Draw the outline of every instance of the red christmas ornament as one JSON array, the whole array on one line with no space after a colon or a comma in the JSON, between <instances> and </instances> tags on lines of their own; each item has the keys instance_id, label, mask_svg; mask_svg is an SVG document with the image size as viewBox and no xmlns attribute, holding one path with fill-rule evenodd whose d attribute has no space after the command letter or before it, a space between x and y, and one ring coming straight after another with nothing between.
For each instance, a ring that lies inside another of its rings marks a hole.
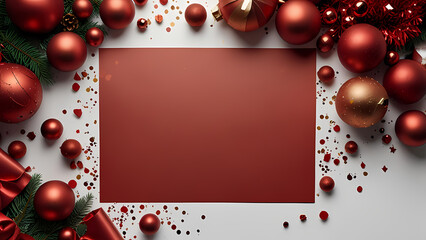
<instances>
[{"instance_id":1,"label":"red christmas ornament","mask_svg":"<svg viewBox=\"0 0 426 240\"><path fill-rule=\"evenodd\" d=\"M319 185L321 189L325 192L331 192L334 188L335 184L334 180L330 177L329 176L325 176L321 178Z\"/></svg>"},{"instance_id":2,"label":"red christmas ornament","mask_svg":"<svg viewBox=\"0 0 426 240\"><path fill-rule=\"evenodd\" d=\"M10 156L14 159L19 159L25 156L27 150L26 146L23 142L19 141L13 141L8 147L8 152Z\"/></svg>"},{"instance_id":3,"label":"red christmas ornament","mask_svg":"<svg viewBox=\"0 0 426 240\"><path fill-rule=\"evenodd\" d=\"M87 49L86 45L84 41L81 37L76 34L72 32L62 32L55 35L50 41L47 48L47 55L48 59L52 66L61 71L67 72L76 70L83 65L86 59L87 55Z\"/></svg>"},{"instance_id":4,"label":"red christmas ornament","mask_svg":"<svg viewBox=\"0 0 426 240\"><path fill-rule=\"evenodd\" d=\"M69 140L64 141L60 148L61 150L62 155L66 158L72 160L76 158L80 155L82 151L82 147L80 143L76 140L72 139L67 139Z\"/></svg>"},{"instance_id":5,"label":"red christmas ornament","mask_svg":"<svg viewBox=\"0 0 426 240\"><path fill-rule=\"evenodd\" d=\"M322 17L323 21L327 24L332 24L336 22L338 18L338 15L335 9L333 8L329 8L323 11Z\"/></svg>"},{"instance_id":6,"label":"red christmas ornament","mask_svg":"<svg viewBox=\"0 0 426 240\"><path fill-rule=\"evenodd\" d=\"M390 68L389 68L384 77L383 84L387 91L390 97L393 98L399 102L406 104L411 104L419 101L423 98L426 93L426 69L419 63L413 60L404 59L406 60L400 60L397 64Z\"/></svg>"},{"instance_id":7,"label":"red christmas ornament","mask_svg":"<svg viewBox=\"0 0 426 240\"><path fill-rule=\"evenodd\" d=\"M408 146L414 146L412 147L420 146L426 143L426 116L423 112L415 110L411 110L405 112L398 117L395 124L395 131L398 138L401 142Z\"/></svg>"},{"instance_id":8,"label":"red christmas ornament","mask_svg":"<svg viewBox=\"0 0 426 240\"><path fill-rule=\"evenodd\" d=\"M278 0L238 0L234 1L224 0L219 0L219 2L216 9L213 10L213 15L217 21L221 20L223 17L229 26L230 26L236 30L246 32L253 31L260 28L268 22L275 12L278 2Z\"/></svg>"},{"instance_id":9,"label":"red christmas ornament","mask_svg":"<svg viewBox=\"0 0 426 240\"><path fill-rule=\"evenodd\" d=\"M349 154L353 154L357 152L358 148L358 147L357 143L353 141L350 141L346 143L345 146L345 151Z\"/></svg>"},{"instance_id":10,"label":"red christmas ornament","mask_svg":"<svg viewBox=\"0 0 426 240\"><path fill-rule=\"evenodd\" d=\"M63 126L59 120L55 119L49 119L45 121L44 121L41 127L41 132L44 138L45 138L49 140L56 140L60 138L63 132Z\"/></svg>"},{"instance_id":11,"label":"red christmas ornament","mask_svg":"<svg viewBox=\"0 0 426 240\"><path fill-rule=\"evenodd\" d=\"M93 7L91 2L88 0L75 0L72 6L72 10L75 16L76 16L80 19L85 19L90 17L93 11Z\"/></svg>"},{"instance_id":12,"label":"red christmas ornament","mask_svg":"<svg viewBox=\"0 0 426 240\"><path fill-rule=\"evenodd\" d=\"M393 51L388 51L385 56L385 60L384 60L386 65L391 66L396 65L394 64L398 63L399 59L399 54L397 52Z\"/></svg>"},{"instance_id":13,"label":"red christmas ornament","mask_svg":"<svg viewBox=\"0 0 426 240\"><path fill-rule=\"evenodd\" d=\"M342 35L338 43L337 50L340 61L345 68L352 72L359 73L372 70L382 62L386 53L386 42L381 32L376 28L367 24L356 24L345 31Z\"/></svg>"},{"instance_id":14,"label":"red christmas ornament","mask_svg":"<svg viewBox=\"0 0 426 240\"><path fill-rule=\"evenodd\" d=\"M145 4L149 1L147 0L134 0L135 4L138 6L142 6L147 5Z\"/></svg>"},{"instance_id":15,"label":"red christmas ornament","mask_svg":"<svg viewBox=\"0 0 426 240\"><path fill-rule=\"evenodd\" d=\"M64 12L64 1L62 0L6 0L6 6L7 12L12 22L22 30L26 32L41 34L42 33L47 33L51 31L59 24L62 19Z\"/></svg>"},{"instance_id":16,"label":"red christmas ornament","mask_svg":"<svg viewBox=\"0 0 426 240\"><path fill-rule=\"evenodd\" d=\"M36 113L39 108L42 101L43 95L41 84L35 74L27 68L21 65L10 63L0 63L0 122L13 123L21 122L30 118Z\"/></svg>"},{"instance_id":17,"label":"red christmas ornament","mask_svg":"<svg viewBox=\"0 0 426 240\"><path fill-rule=\"evenodd\" d=\"M332 49L334 45L334 41L332 37L328 34L324 34L318 38L316 45L319 50L324 53L328 52Z\"/></svg>"},{"instance_id":18,"label":"red christmas ornament","mask_svg":"<svg viewBox=\"0 0 426 240\"><path fill-rule=\"evenodd\" d=\"M73 228L69 227L65 227L60 231L58 236L58 240L78 240L80 239L77 234L75 230Z\"/></svg>"},{"instance_id":19,"label":"red christmas ornament","mask_svg":"<svg viewBox=\"0 0 426 240\"><path fill-rule=\"evenodd\" d=\"M97 47L101 45L104 39L104 35L103 31L96 27L92 27L94 28L91 28L87 31L85 36L86 40L86 41L90 46Z\"/></svg>"},{"instance_id":20,"label":"red christmas ornament","mask_svg":"<svg viewBox=\"0 0 426 240\"><path fill-rule=\"evenodd\" d=\"M135 7L134 3L130 0L119 0L121 1L113 0L104 0L100 6L100 16L105 25L112 29L123 29L127 27L132 21L135 15Z\"/></svg>"},{"instance_id":21,"label":"red christmas ornament","mask_svg":"<svg viewBox=\"0 0 426 240\"><path fill-rule=\"evenodd\" d=\"M353 14L357 17L361 18L367 15L367 14L369 10L368 4L364 1L357 1L353 6Z\"/></svg>"},{"instance_id":22,"label":"red christmas ornament","mask_svg":"<svg viewBox=\"0 0 426 240\"><path fill-rule=\"evenodd\" d=\"M160 221L158 217L154 214L145 214L141 219L139 223L140 230L145 234L148 235L152 235L156 233L159 230L160 226Z\"/></svg>"},{"instance_id":23,"label":"red christmas ornament","mask_svg":"<svg viewBox=\"0 0 426 240\"><path fill-rule=\"evenodd\" d=\"M319 11L315 5L311 2L307 1L288 1L279 8L275 21L277 30L282 39L289 43L298 45L307 43L313 39L317 36L320 30L321 26L321 15Z\"/></svg>"},{"instance_id":24,"label":"red christmas ornament","mask_svg":"<svg viewBox=\"0 0 426 240\"><path fill-rule=\"evenodd\" d=\"M37 213L44 219L48 221L58 221L66 219L72 212L74 208L75 204L75 197L74 193L70 187L66 183L59 181L50 181L43 184L37 191L34 197L34 207Z\"/></svg>"},{"instance_id":25,"label":"red christmas ornament","mask_svg":"<svg viewBox=\"0 0 426 240\"><path fill-rule=\"evenodd\" d=\"M139 20L138 18L137 24L138 28L143 31L145 31L148 26L148 21L146 19L142 18L140 18Z\"/></svg>"},{"instance_id":26,"label":"red christmas ornament","mask_svg":"<svg viewBox=\"0 0 426 240\"><path fill-rule=\"evenodd\" d=\"M317 73L318 76L321 82L328 84L332 82L334 79L335 73L333 68L329 66L322 66Z\"/></svg>"},{"instance_id":27,"label":"red christmas ornament","mask_svg":"<svg viewBox=\"0 0 426 240\"><path fill-rule=\"evenodd\" d=\"M188 24L193 27L199 27L203 25L207 17L207 13L204 7L200 4L195 3L188 6L185 11L185 18Z\"/></svg>"}]
</instances>

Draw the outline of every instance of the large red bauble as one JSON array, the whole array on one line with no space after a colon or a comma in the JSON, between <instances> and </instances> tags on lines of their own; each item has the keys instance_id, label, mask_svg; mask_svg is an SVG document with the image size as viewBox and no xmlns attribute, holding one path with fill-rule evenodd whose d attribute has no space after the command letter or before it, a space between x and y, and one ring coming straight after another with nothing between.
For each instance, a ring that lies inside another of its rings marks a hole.
<instances>
[{"instance_id":1,"label":"large red bauble","mask_svg":"<svg viewBox=\"0 0 426 240\"><path fill-rule=\"evenodd\" d=\"M381 120L386 113L389 102L387 93L383 86L374 79L367 77L355 77L345 82L340 88L337 94L335 102L337 113L342 120L353 127L362 128L370 127Z\"/></svg>"},{"instance_id":2,"label":"large red bauble","mask_svg":"<svg viewBox=\"0 0 426 240\"><path fill-rule=\"evenodd\" d=\"M193 27L198 27L203 25L207 17L207 13L204 7L200 4L195 3L188 6L185 11L185 18L189 25Z\"/></svg>"},{"instance_id":3,"label":"large red bauble","mask_svg":"<svg viewBox=\"0 0 426 240\"><path fill-rule=\"evenodd\" d=\"M9 144L8 149L8 154L14 159L19 159L25 156L27 149L25 144L21 141L13 141L13 142Z\"/></svg>"},{"instance_id":4,"label":"large red bauble","mask_svg":"<svg viewBox=\"0 0 426 240\"><path fill-rule=\"evenodd\" d=\"M400 60L397 64L390 68L389 68L384 77L383 84L388 93L390 97L402 103L407 104L411 104L417 102L423 98L426 93L426 69L419 63L413 60Z\"/></svg>"},{"instance_id":5,"label":"large red bauble","mask_svg":"<svg viewBox=\"0 0 426 240\"><path fill-rule=\"evenodd\" d=\"M145 234L148 235L152 235L156 233L159 230L160 226L160 221L158 217L154 214L145 214L141 219L139 223L140 230Z\"/></svg>"},{"instance_id":6,"label":"large red bauble","mask_svg":"<svg viewBox=\"0 0 426 240\"><path fill-rule=\"evenodd\" d=\"M14 24L18 26L22 30L28 32L41 34L42 33L47 33L51 31L59 24L62 19L64 12L64 0L6 0L6 6L7 12L10 18Z\"/></svg>"},{"instance_id":7,"label":"large red bauble","mask_svg":"<svg viewBox=\"0 0 426 240\"><path fill-rule=\"evenodd\" d=\"M0 63L0 122L15 123L21 122L30 118L37 112L41 104L43 96L42 88L39 80L33 72L27 68L21 65L10 63Z\"/></svg>"},{"instance_id":8,"label":"large red bauble","mask_svg":"<svg viewBox=\"0 0 426 240\"><path fill-rule=\"evenodd\" d=\"M58 240L79 240L79 238L76 232L73 228L69 227L65 227L60 231L58 236Z\"/></svg>"},{"instance_id":9,"label":"large red bauble","mask_svg":"<svg viewBox=\"0 0 426 240\"><path fill-rule=\"evenodd\" d=\"M330 177L329 176L325 176L323 177L322 177L319 184L321 189L325 192L331 192L334 188L335 184L334 180Z\"/></svg>"},{"instance_id":10,"label":"large red bauble","mask_svg":"<svg viewBox=\"0 0 426 240\"><path fill-rule=\"evenodd\" d=\"M63 126L59 120L55 119L49 119L44 122L43 123L41 127L41 132L43 137L49 140L56 140L60 138L63 132Z\"/></svg>"},{"instance_id":11,"label":"large red bauble","mask_svg":"<svg viewBox=\"0 0 426 240\"><path fill-rule=\"evenodd\" d=\"M72 10L75 16L76 16L81 19L85 19L91 16L91 15L93 11L93 7L92 3L88 0L75 0L72 6Z\"/></svg>"},{"instance_id":12,"label":"large red bauble","mask_svg":"<svg viewBox=\"0 0 426 240\"><path fill-rule=\"evenodd\" d=\"M65 141L64 141L60 148L62 155L66 158L71 160L76 158L81 154L82 150L81 144L76 140L74 139L69 139Z\"/></svg>"},{"instance_id":13,"label":"large red bauble","mask_svg":"<svg viewBox=\"0 0 426 240\"><path fill-rule=\"evenodd\" d=\"M112 29L123 29L127 27L132 21L135 15L135 6L132 0L104 0L100 6L100 14L101 18L105 25Z\"/></svg>"},{"instance_id":14,"label":"large red bauble","mask_svg":"<svg viewBox=\"0 0 426 240\"><path fill-rule=\"evenodd\" d=\"M47 48L47 55L48 59L52 66L61 71L67 72L76 70L83 65L86 59L87 55L87 49L86 45L84 41L81 37L74 33L70 32L62 32L55 35L50 41Z\"/></svg>"},{"instance_id":15,"label":"large red bauble","mask_svg":"<svg viewBox=\"0 0 426 240\"><path fill-rule=\"evenodd\" d=\"M246 32L257 30L268 22L275 12L278 2L278 0L237 0L233 1L227 0L220 0L217 6L219 10L214 11L213 14L216 20L225 19L228 25L235 29L239 31Z\"/></svg>"},{"instance_id":16,"label":"large red bauble","mask_svg":"<svg viewBox=\"0 0 426 240\"><path fill-rule=\"evenodd\" d=\"M94 28L90 28L86 33L85 38L86 36L86 41L90 46L97 47L101 45L104 39L104 35L103 31L96 27L92 27Z\"/></svg>"},{"instance_id":17,"label":"large red bauble","mask_svg":"<svg viewBox=\"0 0 426 240\"><path fill-rule=\"evenodd\" d=\"M385 59L387 45L382 32L375 27L368 24L361 23L363 24L357 24L344 31L338 43L337 48L339 59L343 66L351 72L360 73L372 70L380 64Z\"/></svg>"},{"instance_id":18,"label":"large red bauble","mask_svg":"<svg viewBox=\"0 0 426 240\"><path fill-rule=\"evenodd\" d=\"M70 187L66 183L59 181L50 181L43 184L37 191L34 197L34 207L37 213L44 219L48 221L58 221L66 219L72 212L74 208L75 204L75 197L74 193Z\"/></svg>"},{"instance_id":19,"label":"large red bauble","mask_svg":"<svg viewBox=\"0 0 426 240\"><path fill-rule=\"evenodd\" d=\"M411 110L405 112L398 117L395 124L395 131L397 136L400 141L406 145L411 146L420 146L426 143L426 116L423 112L415 110Z\"/></svg>"},{"instance_id":20,"label":"large red bauble","mask_svg":"<svg viewBox=\"0 0 426 240\"><path fill-rule=\"evenodd\" d=\"M289 43L298 45L307 43L313 39L317 36L320 30L321 26L321 15L318 9L312 2L308 1L288 1L279 8L275 21L277 30L282 39Z\"/></svg>"}]
</instances>

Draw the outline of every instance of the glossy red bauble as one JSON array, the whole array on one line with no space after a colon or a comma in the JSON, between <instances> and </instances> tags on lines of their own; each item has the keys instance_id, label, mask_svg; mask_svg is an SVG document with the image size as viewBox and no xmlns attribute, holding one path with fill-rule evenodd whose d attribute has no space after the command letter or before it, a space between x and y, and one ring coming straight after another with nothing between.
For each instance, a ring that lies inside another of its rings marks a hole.
<instances>
[{"instance_id":1,"label":"glossy red bauble","mask_svg":"<svg viewBox=\"0 0 426 240\"><path fill-rule=\"evenodd\" d=\"M58 236L58 240L78 240L80 239L76 232L73 228L69 227L65 227L60 231Z\"/></svg>"},{"instance_id":2,"label":"glossy red bauble","mask_svg":"<svg viewBox=\"0 0 426 240\"><path fill-rule=\"evenodd\" d=\"M135 6L132 0L104 0L100 6L100 16L105 25L112 29L123 29L127 27L132 21L135 15Z\"/></svg>"},{"instance_id":3,"label":"glossy red bauble","mask_svg":"<svg viewBox=\"0 0 426 240\"><path fill-rule=\"evenodd\" d=\"M93 11L93 7L91 2L88 0L75 0L72 6L72 10L74 15L76 16L80 19L85 19L90 17Z\"/></svg>"},{"instance_id":4,"label":"glossy red bauble","mask_svg":"<svg viewBox=\"0 0 426 240\"><path fill-rule=\"evenodd\" d=\"M49 119L45 121L44 121L41 127L41 132L43 137L49 140L56 140L60 138L63 132L63 126L59 120L55 119Z\"/></svg>"},{"instance_id":5,"label":"glossy red bauble","mask_svg":"<svg viewBox=\"0 0 426 240\"><path fill-rule=\"evenodd\" d=\"M330 177L329 176L325 176L321 178L319 185L321 189L325 192L331 192L334 188L335 184L334 180Z\"/></svg>"},{"instance_id":6,"label":"glossy red bauble","mask_svg":"<svg viewBox=\"0 0 426 240\"><path fill-rule=\"evenodd\" d=\"M195 3L188 6L185 11L185 18L188 24L193 27L198 27L203 25L207 17L207 13L204 7L200 4Z\"/></svg>"},{"instance_id":7,"label":"glossy red bauble","mask_svg":"<svg viewBox=\"0 0 426 240\"><path fill-rule=\"evenodd\" d=\"M346 143L345 146L345 151L349 154L353 154L357 152L358 148L358 147L357 143L353 141L350 141Z\"/></svg>"},{"instance_id":8,"label":"glossy red bauble","mask_svg":"<svg viewBox=\"0 0 426 240\"><path fill-rule=\"evenodd\" d=\"M144 18L140 18L139 20L138 18L137 24L138 28L142 31L145 31L147 29L148 25L148 21Z\"/></svg>"},{"instance_id":9,"label":"glossy red bauble","mask_svg":"<svg viewBox=\"0 0 426 240\"><path fill-rule=\"evenodd\" d=\"M96 47L100 46L103 42L104 38L104 34L103 31L96 27L92 27L94 28L91 28L87 31L85 36L86 40L87 43L91 46Z\"/></svg>"},{"instance_id":10,"label":"glossy red bauble","mask_svg":"<svg viewBox=\"0 0 426 240\"><path fill-rule=\"evenodd\" d=\"M396 121L395 126L395 131L397 136L400 141L406 145L415 147L420 146L426 143L426 116L423 112L415 110L410 110L400 115Z\"/></svg>"},{"instance_id":11,"label":"glossy red bauble","mask_svg":"<svg viewBox=\"0 0 426 240\"><path fill-rule=\"evenodd\" d=\"M319 50L324 53L328 52L333 48L334 44L334 39L328 34L324 34L318 38L316 45Z\"/></svg>"},{"instance_id":12,"label":"glossy red bauble","mask_svg":"<svg viewBox=\"0 0 426 240\"><path fill-rule=\"evenodd\" d=\"M323 21L327 24L332 24L336 22L338 18L338 15L335 9L333 8L329 8L323 11L322 17Z\"/></svg>"},{"instance_id":13,"label":"glossy red bauble","mask_svg":"<svg viewBox=\"0 0 426 240\"><path fill-rule=\"evenodd\" d=\"M50 181L43 184L37 191L34 197L34 207L36 211L44 220L51 221L58 221L66 219L72 212L74 208L75 204L75 197L74 193L70 187L66 183L59 181Z\"/></svg>"},{"instance_id":14,"label":"glossy red bauble","mask_svg":"<svg viewBox=\"0 0 426 240\"><path fill-rule=\"evenodd\" d=\"M385 56L385 60L384 60L386 65L391 66L396 65L394 64L398 63L399 59L399 54L395 51L388 51Z\"/></svg>"},{"instance_id":15,"label":"glossy red bauble","mask_svg":"<svg viewBox=\"0 0 426 240\"><path fill-rule=\"evenodd\" d=\"M72 32L62 32L55 35L49 42L47 49L47 56L49 61L52 66L61 71L67 72L76 70L83 65L86 59L87 55L87 48L85 43L83 39L78 35Z\"/></svg>"},{"instance_id":16,"label":"glossy red bauble","mask_svg":"<svg viewBox=\"0 0 426 240\"><path fill-rule=\"evenodd\" d=\"M317 73L318 77L322 83L330 84L332 82L333 82L335 76L335 72L333 68L329 66L322 66Z\"/></svg>"},{"instance_id":17,"label":"glossy red bauble","mask_svg":"<svg viewBox=\"0 0 426 240\"><path fill-rule=\"evenodd\" d=\"M141 219L139 223L140 230L146 235L152 235L156 233L159 230L160 226L160 221L158 217L154 214L145 214Z\"/></svg>"},{"instance_id":18,"label":"glossy red bauble","mask_svg":"<svg viewBox=\"0 0 426 240\"><path fill-rule=\"evenodd\" d=\"M73 139L69 139L65 141L64 141L60 148L62 155L66 158L71 160L76 158L80 155L82 151L82 147L80 143L77 140Z\"/></svg>"},{"instance_id":19,"label":"glossy red bauble","mask_svg":"<svg viewBox=\"0 0 426 240\"><path fill-rule=\"evenodd\" d=\"M8 154L14 159L19 159L25 156L27 149L25 144L21 141L13 141L13 142L9 144L8 149Z\"/></svg>"}]
</instances>

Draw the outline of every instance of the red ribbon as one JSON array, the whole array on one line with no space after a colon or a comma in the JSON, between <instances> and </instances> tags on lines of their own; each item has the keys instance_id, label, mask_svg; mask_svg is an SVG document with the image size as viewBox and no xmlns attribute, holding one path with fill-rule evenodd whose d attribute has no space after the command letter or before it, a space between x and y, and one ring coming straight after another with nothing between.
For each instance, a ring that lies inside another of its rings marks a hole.
<instances>
[{"instance_id":1,"label":"red ribbon","mask_svg":"<svg viewBox=\"0 0 426 240\"><path fill-rule=\"evenodd\" d=\"M16 240L20 232L20 230L17 226L15 222L0 212L0 240Z\"/></svg>"},{"instance_id":2,"label":"red ribbon","mask_svg":"<svg viewBox=\"0 0 426 240\"><path fill-rule=\"evenodd\" d=\"M87 225L87 230L85 234L80 240L124 240L120 233L102 208L100 208L95 210L90 213L83 219L83 224Z\"/></svg>"},{"instance_id":3,"label":"red ribbon","mask_svg":"<svg viewBox=\"0 0 426 240\"><path fill-rule=\"evenodd\" d=\"M32 177L27 174L22 166L1 149L0 150L0 206L0 210L4 209L27 185Z\"/></svg>"}]
</instances>

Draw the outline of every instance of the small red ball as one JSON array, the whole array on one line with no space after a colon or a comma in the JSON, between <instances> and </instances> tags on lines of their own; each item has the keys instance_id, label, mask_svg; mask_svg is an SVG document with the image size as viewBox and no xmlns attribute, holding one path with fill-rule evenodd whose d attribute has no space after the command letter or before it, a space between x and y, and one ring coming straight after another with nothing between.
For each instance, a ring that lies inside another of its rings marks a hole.
<instances>
[{"instance_id":1,"label":"small red ball","mask_svg":"<svg viewBox=\"0 0 426 240\"><path fill-rule=\"evenodd\" d=\"M319 216L322 221L326 221L327 220L329 216L328 212L324 211L321 211L319 215Z\"/></svg>"},{"instance_id":2,"label":"small red ball","mask_svg":"<svg viewBox=\"0 0 426 240\"><path fill-rule=\"evenodd\" d=\"M8 147L8 152L10 156L14 159L19 159L25 156L27 150L26 146L23 142L19 141L13 141Z\"/></svg>"},{"instance_id":3,"label":"small red ball","mask_svg":"<svg viewBox=\"0 0 426 240\"><path fill-rule=\"evenodd\" d=\"M152 235L156 233L159 230L160 226L160 221L158 217L154 214L145 214L141 219L139 223L140 230L145 234L148 235Z\"/></svg>"},{"instance_id":4,"label":"small red ball","mask_svg":"<svg viewBox=\"0 0 426 240\"><path fill-rule=\"evenodd\" d=\"M87 31L85 36L86 40L86 41L90 46L97 47L101 45L103 43L104 39L104 35L103 31L96 27L92 27L94 28L91 28Z\"/></svg>"},{"instance_id":5,"label":"small red ball","mask_svg":"<svg viewBox=\"0 0 426 240\"><path fill-rule=\"evenodd\" d=\"M401 142L408 146L414 146L412 147L420 146L426 143L426 116L423 112L415 110L411 110L403 113L397 118L395 125L395 131L398 138Z\"/></svg>"},{"instance_id":6,"label":"small red ball","mask_svg":"<svg viewBox=\"0 0 426 240\"><path fill-rule=\"evenodd\" d=\"M81 19L85 19L90 17L93 11L93 7L92 3L88 0L75 0L72 6L72 10L75 16L76 16Z\"/></svg>"},{"instance_id":7,"label":"small red ball","mask_svg":"<svg viewBox=\"0 0 426 240\"><path fill-rule=\"evenodd\" d=\"M82 151L82 147L80 143L76 140L72 139L69 139L65 141L64 142L60 148L61 150L62 155L66 158L71 160L76 158L80 155Z\"/></svg>"},{"instance_id":8,"label":"small red ball","mask_svg":"<svg viewBox=\"0 0 426 240\"><path fill-rule=\"evenodd\" d=\"M335 184L334 180L330 177L329 176L325 176L321 178L319 185L321 189L325 192L331 192L334 188Z\"/></svg>"},{"instance_id":9,"label":"small red ball","mask_svg":"<svg viewBox=\"0 0 426 240\"><path fill-rule=\"evenodd\" d=\"M200 4L195 3L188 6L185 11L185 18L189 25L193 27L198 27L203 25L207 17L207 13L204 7Z\"/></svg>"},{"instance_id":10,"label":"small red ball","mask_svg":"<svg viewBox=\"0 0 426 240\"><path fill-rule=\"evenodd\" d=\"M329 66L322 66L317 73L318 77L319 77L320 81L326 84L327 84L331 83L334 79L335 75L335 72L333 68Z\"/></svg>"},{"instance_id":11,"label":"small red ball","mask_svg":"<svg viewBox=\"0 0 426 240\"><path fill-rule=\"evenodd\" d=\"M63 126L59 120L55 119L48 119L42 124L41 128L41 132L43 137L49 140L56 140L60 138L63 132Z\"/></svg>"},{"instance_id":12,"label":"small red ball","mask_svg":"<svg viewBox=\"0 0 426 240\"><path fill-rule=\"evenodd\" d=\"M336 10L333 8L329 8L325 10L324 11L322 17L323 21L327 24L332 24L336 22L338 17Z\"/></svg>"},{"instance_id":13,"label":"small red ball","mask_svg":"<svg viewBox=\"0 0 426 240\"><path fill-rule=\"evenodd\" d=\"M145 30L147 29L148 25L148 21L146 19L142 18L140 18L139 20L138 18L137 25L139 29L144 31Z\"/></svg>"},{"instance_id":14,"label":"small red ball","mask_svg":"<svg viewBox=\"0 0 426 240\"><path fill-rule=\"evenodd\" d=\"M319 50L324 53L328 52L333 48L334 44L334 40L331 35L327 34L324 34L318 38L316 45Z\"/></svg>"},{"instance_id":15,"label":"small red ball","mask_svg":"<svg viewBox=\"0 0 426 240\"><path fill-rule=\"evenodd\" d=\"M357 152L358 148L358 147L357 143L353 141L350 141L346 143L345 146L345 151L349 154L353 154Z\"/></svg>"},{"instance_id":16,"label":"small red ball","mask_svg":"<svg viewBox=\"0 0 426 240\"><path fill-rule=\"evenodd\" d=\"M386 65L391 66L396 65L394 64L398 63L399 59L399 54L395 51L388 51L385 56L385 60L384 60Z\"/></svg>"},{"instance_id":17,"label":"small red ball","mask_svg":"<svg viewBox=\"0 0 426 240\"><path fill-rule=\"evenodd\" d=\"M360 18L365 16L368 13L369 9L368 4L364 1L358 1L360 2L356 2L353 7L353 13L355 16Z\"/></svg>"},{"instance_id":18,"label":"small red ball","mask_svg":"<svg viewBox=\"0 0 426 240\"><path fill-rule=\"evenodd\" d=\"M145 4L149 1L147 0L134 0L135 4L138 6L142 6L147 5Z\"/></svg>"},{"instance_id":19,"label":"small red ball","mask_svg":"<svg viewBox=\"0 0 426 240\"><path fill-rule=\"evenodd\" d=\"M65 227L60 231L58 236L58 240L78 240L79 238L76 232L73 228L69 227Z\"/></svg>"},{"instance_id":20,"label":"small red ball","mask_svg":"<svg viewBox=\"0 0 426 240\"><path fill-rule=\"evenodd\" d=\"M74 208L75 204L75 197L74 193L70 187L66 183L59 181L50 181L43 184L37 191L34 197L34 207L36 211L44 220L51 221L58 221L66 219L72 212Z\"/></svg>"}]
</instances>

